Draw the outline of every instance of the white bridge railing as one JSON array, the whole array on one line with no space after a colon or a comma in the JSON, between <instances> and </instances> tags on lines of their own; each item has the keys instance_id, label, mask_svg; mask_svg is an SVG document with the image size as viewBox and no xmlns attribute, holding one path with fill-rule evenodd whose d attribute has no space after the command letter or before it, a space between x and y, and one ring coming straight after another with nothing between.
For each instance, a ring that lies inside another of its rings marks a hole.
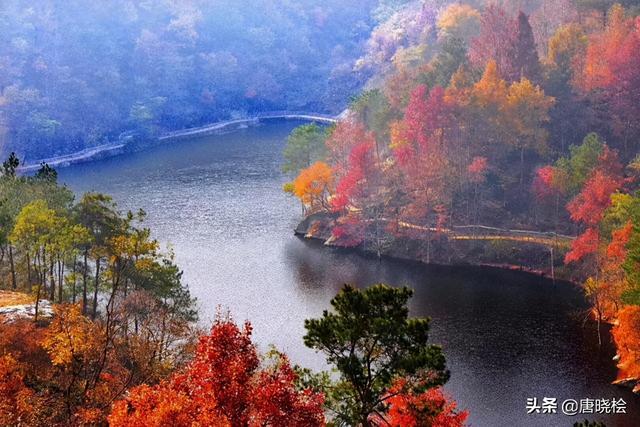
<instances>
[{"instance_id":1,"label":"white bridge railing","mask_svg":"<svg viewBox=\"0 0 640 427\"><path fill-rule=\"evenodd\" d=\"M189 128L167 132L158 137L158 141L163 141L182 137L208 134L232 126L258 122L262 120L279 119L312 121L330 124L336 122L338 117L325 114L302 112L280 111L271 111L256 114L249 117L228 120L205 125L199 127ZM28 173L38 169L43 162L53 167L62 167L74 163L90 160L103 155L107 155L120 152L125 148L126 143L121 141L117 141L84 149L80 151L64 155L42 159L25 164L18 168L19 172Z\"/></svg>"}]
</instances>

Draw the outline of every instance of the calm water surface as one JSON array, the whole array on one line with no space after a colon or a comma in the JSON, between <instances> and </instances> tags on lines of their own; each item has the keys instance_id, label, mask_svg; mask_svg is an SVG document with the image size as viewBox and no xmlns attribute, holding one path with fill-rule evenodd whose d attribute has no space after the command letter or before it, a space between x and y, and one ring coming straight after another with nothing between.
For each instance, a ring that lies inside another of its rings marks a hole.
<instances>
[{"instance_id":1,"label":"calm water surface","mask_svg":"<svg viewBox=\"0 0 640 427\"><path fill-rule=\"evenodd\" d=\"M443 346L452 375L446 388L470 414L470 422L476 426L570 426L577 420L563 415L526 415L526 397L569 399L622 397L628 403L626 416L587 416L606 421L609 426L640 426L640 400L626 390L608 384L615 376L608 351L598 351L591 332L583 330L578 313L586 307L578 291L568 284L553 284L534 276L488 269L428 267L386 260L381 262L354 254L339 252L294 237L292 231L300 217L300 205L280 191L287 178L280 173L285 138L297 122L275 122L223 135L192 139L158 147L144 152L61 169L59 178L78 193L93 190L111 194L122 210L143 208L148 214L148 225L159 240L173 248L192 292L198 299L202 322L212 321L218 307L228 308L237 321L252 320L255 338L263 351L271 344L289 354L293 361L309 367L323 368L323 358L303 346L303 320L320 315L344 282L365 286L381 282L412 287L416 292L411 304L412 314L432 317L432 341Z\"/></svg>"}]
</instances>

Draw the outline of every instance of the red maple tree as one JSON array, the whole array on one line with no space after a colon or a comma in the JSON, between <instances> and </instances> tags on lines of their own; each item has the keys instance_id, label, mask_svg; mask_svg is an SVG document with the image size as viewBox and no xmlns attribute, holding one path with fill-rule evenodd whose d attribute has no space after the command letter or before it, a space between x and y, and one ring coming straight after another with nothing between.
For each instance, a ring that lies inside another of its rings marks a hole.
<instances>
[{"instance_id":1,"label":"red maple tree","mask_svg":"<svg viewBox=\"0 0 640 427\"><path fill-rule=\"evenodd\" d=\"M324 426L323 396L308 389L300 390L295 386L297 377L285 355L278 354L273 365L262 368L256 348L251 339L251 325L247 322L241 330L233 321L218 318L214 324L209 335L201 337L193 360L181 373L175 374L167 381L152 387L145 385L130 390L126 398L114 404L109 420L111 426L160 426L164 425L185 426L199 425L208 426L257 426L268 425L291 426Z\"/></svg>"}]
</instances>

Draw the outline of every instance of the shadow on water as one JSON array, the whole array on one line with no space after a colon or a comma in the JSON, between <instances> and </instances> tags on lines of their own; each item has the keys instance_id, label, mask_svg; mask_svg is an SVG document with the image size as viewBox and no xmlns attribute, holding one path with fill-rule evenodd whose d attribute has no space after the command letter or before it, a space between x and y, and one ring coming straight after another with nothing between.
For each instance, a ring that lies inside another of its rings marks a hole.
<instances>
[{"instance_id":1,"label":"shadow on water","mask_svg":"<svg viewBox=\"0 0 640 427\"><path fill-rule=\"evenodd\" d=\"M293 244L287 254L296 270L296 282L307 292L321 292L323 286L331 286L334 291L339 289L338 283L349 283L362 287L381 282L397 286L410 286L415 293L410 306L412 315L432 317L431 341L443 346L453 376L447 388L471 414L472 424L485 426L570 425L585 418L602 420L613 426L638 426L638 398L626 389L610 385L617 375L612 359L614 350L608 330L604 330L604 346L598 347L595 329L583 322L587 304L577 286L566 282L553 282L540 276L522 272L482 267L427 266L423 264L361 255L354 251L326 248L320 242L300 240L306 248L303 252ZM560 403L565 399L602 398L623 398L627 403L628 415L586 415L571 418L564 415L526 415L526 401L527 397L556 397Z\"/></svg>"}]
</instances>

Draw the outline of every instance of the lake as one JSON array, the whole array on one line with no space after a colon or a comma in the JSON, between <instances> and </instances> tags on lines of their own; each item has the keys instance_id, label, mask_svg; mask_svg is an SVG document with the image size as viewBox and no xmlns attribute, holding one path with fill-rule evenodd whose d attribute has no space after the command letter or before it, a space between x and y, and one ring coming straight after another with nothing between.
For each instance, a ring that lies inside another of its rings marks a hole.
<instances>
[{"instance_id":1,"label":"lake","mask_svg":"<svg viewBox=\"0 0 640 427\"><path fill-rule=\"evenodd\" d=\"M579 290L567 283L553 283L533 275L495 269L427 266L391 260L379 260L329 248L294 237L293 229L302 216L299 203L281 191L287 179L280 171L286 135L301 122L275 121L226 134L172 142L141 152L60 169L58 177L77 193L93 190L112 195L122 210L143 208L148 214L147 225L158 239L173 250L193 295L197 296L202 324L210 323L218 310L229 310L236 321L250 320L254 327L254 339L264 352L272 344L289 355L295 363L319 369L324 367L323 358L303 346L304 318L319 317L344 282L363 287L382 282L396 286L407 285L416 291L411 303L412 315L432 317L431 341L442 345L452 374L446 389L462 407L470 411L470 423L476 426L571 426L577 419L604 420L608 426L640 426L640 400L626 389L610 385L616 374L609 344L599 351L594 331L582 326L586 304ZM584 415L574 418L562 414L526 415L526 399L530 397L566 399L601 398L623 398L627 403L627 415Z\"/></svg>"}]
</instances>

